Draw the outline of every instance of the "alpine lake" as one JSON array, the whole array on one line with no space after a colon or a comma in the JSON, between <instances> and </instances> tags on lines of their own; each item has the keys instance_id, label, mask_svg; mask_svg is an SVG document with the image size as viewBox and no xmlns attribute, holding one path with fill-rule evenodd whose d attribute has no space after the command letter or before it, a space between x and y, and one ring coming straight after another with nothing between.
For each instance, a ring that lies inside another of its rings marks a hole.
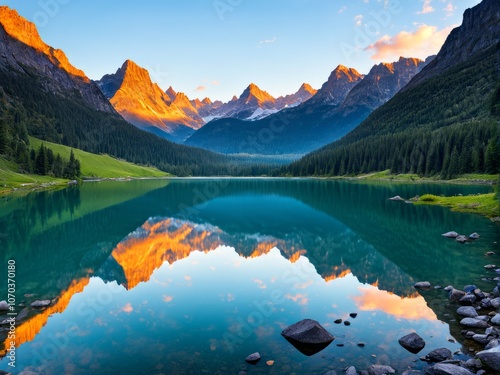
<instances>
[{"instance_id":1,"label":"alpine lake","mask_svg":"<svg viewBox=\"0 0 500 375\"><path fill-rule=\"evenodd\" d=\"M456 303L450 301L446 292L433 286L462 288L469 283L489 292L495 287L496 271L483 268L488 264L500 264L500 226L478 215L457 213L443 207L416 205L388 199L396 195L409 198L426 193L451 196L490 192L492 187L431 184L373 183L312 179L248 179L177 179L91 182L57 191L32 193L22 197L3 197L0 203L0 301L15 295L15 368L9 365L9 325L2 325L0 370L16 373L26 370L46 374L229 374L323 374L331 369L341 373L348 365L364 371L372 364L389 364L400 373L407 369L423 369L428 365L419 358L436 348L447 348L467 360L470 350L481 349L461 335ZM328 347L313 355L304 355L280 335L283 329L305 318L316 320L336 338ZM398 338L415 331L427 342L424 350L414 355L399 345ZM451 230L466 235L477 231L481 237L464 245L440 235ZM15 264L15 291L7 288L9 264ZM246 356L258 351L263 358L254 366L245 362ZM413 286L417 281L429 281L434 288L418 292ZM43 308L30 307L31 302L49 300L51 305ZM0 320L9 318L5 311Z\"/></svg>"}]
</instances>

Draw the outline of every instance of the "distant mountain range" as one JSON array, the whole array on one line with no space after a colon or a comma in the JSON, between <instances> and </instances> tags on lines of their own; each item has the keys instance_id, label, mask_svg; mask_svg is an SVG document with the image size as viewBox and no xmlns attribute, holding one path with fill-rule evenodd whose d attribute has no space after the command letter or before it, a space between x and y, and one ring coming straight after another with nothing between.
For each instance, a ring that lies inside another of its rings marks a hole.
<instances>
[{"instance_id":1,"label":"distant mountain range","mask_svg":"<svg viewBox=\"0 0 500 375\"><path fill-rule=\"evenodd\" d=\"M359 124L374 110L386 102L411 80L432 58L425 61L412 58L400 58L398 62L378 64L365 77L354 69L339 65L331 74L328 80L312 98L295 107L283 110L258 121L244 121L234 118L225 118L213 121L201 128L188 139L185 144L229 154L302 154L318 148L345 135Z\"/></svg>"},{"instance_id":2,"label":"distant mountain range","mask_svg":"<svg viewBox=\"0 0 500 375\"><path fill-rule=\"evenodd\" d=\"M176 92L171 86L164 92L157 84L153 83L147 70L139 66L131 60L127 60L114 74L105 75L96 83L115 109L119 113L129 122L139 128L175 142L182 143L198 129L213 119L222 118L236 118L246 120L256 120L277 112L284 108L296 106L312 97L317 92L309 84L303 84L295 94L275 98L254 84L250 84L244 91L239 98L235 97L230 101L226 103L220 101L212 102L209 98L190 100L183 92Z\"/></svg>"},{"instance_id":3,"label":"distant mountain range","mask_svg":"<svg viewBox=\"0 0 500 375\"><path fill-rule=\"evenodd\" d=\"M298 175L347 175L389 170L393 173L415 173L421 176L438 176L447 179L466 173L500 173L500 161L500 4L499 0L485 0L465 12L462 25L452 31L436 57L397 94L385 104L376 110L362 123L342 139L312 153L285 169L283 173ZM352 100L356 105L361 100Z\"/></svg>"}]
</instances>

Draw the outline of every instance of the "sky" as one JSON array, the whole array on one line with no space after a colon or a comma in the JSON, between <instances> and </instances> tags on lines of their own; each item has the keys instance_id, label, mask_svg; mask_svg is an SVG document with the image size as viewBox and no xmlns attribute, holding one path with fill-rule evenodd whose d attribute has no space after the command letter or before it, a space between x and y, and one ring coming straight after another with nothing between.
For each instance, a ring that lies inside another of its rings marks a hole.
<instances>
[{"instance_id":1,"label":"sky","mask_svg":"<svg viewBox=\"0 0 500 375\"><path fill-rule=\"evenodd\" d=\"M22 16L35 23L43 40L48 44L64 51L73 65L82 70L92 79L99 79L105 74L113 73L129 58L149 71L152 79L165 90L170 86L194 99L207 97L227 101L234 95L238 96L252 82L275 97L296 92L302 83L308 83L318 90L339 63L356 69L365 75L375 63L398 61L399 56L424 58L437 53L452 28L461 25L464 10L478 4L481 0L149 0L139 1L117 0L5 0L1 3L17 10Z\"/></svg>"}]
</instances>

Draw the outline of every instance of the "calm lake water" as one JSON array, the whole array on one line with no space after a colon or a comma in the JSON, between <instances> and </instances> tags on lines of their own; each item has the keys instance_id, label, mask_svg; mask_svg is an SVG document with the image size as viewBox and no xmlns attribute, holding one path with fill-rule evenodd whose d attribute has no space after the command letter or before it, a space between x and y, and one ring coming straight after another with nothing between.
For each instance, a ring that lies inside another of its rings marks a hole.
<instances>
[{"instance_id":1,"label":"calm lake water","mask_svg":"<svg viewBox=\"0 0 500 375\"><path fill-rule=\"evenodd\" d=\"M321 180L239 179L176 179L166 180L88 183L56 192L41 192L21 198L6 197L0 204L0 300L7 298L7 264L12 258L16 263L16 302L28 305L36 299L52 299L51 307L41 310L17 308L17 312L29 315L16 324L16 374L26 368L49 374L235 374L244 369L250 374L319 374L353 365L362 370L373 364L390 364L399 370L424 367L418 358L439 347L467 352L473 344L461 337L454 305L450 305L442 289L418 293L412 286L416 281L429 281L434 285L463 287L471 282L490 292L495 272L484 270L483 265L500 262L499 256L484 256L489 251L500 253L499 226L479 216L455 213L440 207L419 206L387 200L395 194L408 198L425 193L452 195L488 192L488 187L440 185L369 184ZM311 357L303 355L279 335L284 328L306 317L317 320L336 337L332 345ZM426 340L426 348L416 356L398 345L398 339L414 330ZM440 236L450 229L464 234L481 233L479 241L462 245ZM256 366L246 365L244 358L257 350L263 358ZM7 356L0 360L0 370L11 370ZM351 321L349 326L333 323L338 318Z\"/></svg>"}]
</instances>

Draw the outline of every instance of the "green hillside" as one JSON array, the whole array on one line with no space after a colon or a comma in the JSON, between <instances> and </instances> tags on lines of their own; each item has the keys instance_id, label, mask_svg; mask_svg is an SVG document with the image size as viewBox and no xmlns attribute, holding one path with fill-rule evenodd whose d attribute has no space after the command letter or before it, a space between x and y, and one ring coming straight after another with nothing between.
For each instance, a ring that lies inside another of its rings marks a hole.
<instances>
[{"instance_id":1,"label":"green hillside","mask_svg":"<svg viewBox=\"0 0 500 375\"><path fill-rule=\"evenodd\" d=\"M155 168L150 167L140 166L105 155L99 155L93 154L77 149L73 149L76 158L80 161L81 167L82 177L116 178L123 177L141 178L142 177L164 177L170 175ZM52 149L55 154L60 154L63 159L69 159L71 148L63 145L42 141L33 137L29 137L31 148L38 149L43 142L45 147Z\"/></svg>"}]
</instances>

